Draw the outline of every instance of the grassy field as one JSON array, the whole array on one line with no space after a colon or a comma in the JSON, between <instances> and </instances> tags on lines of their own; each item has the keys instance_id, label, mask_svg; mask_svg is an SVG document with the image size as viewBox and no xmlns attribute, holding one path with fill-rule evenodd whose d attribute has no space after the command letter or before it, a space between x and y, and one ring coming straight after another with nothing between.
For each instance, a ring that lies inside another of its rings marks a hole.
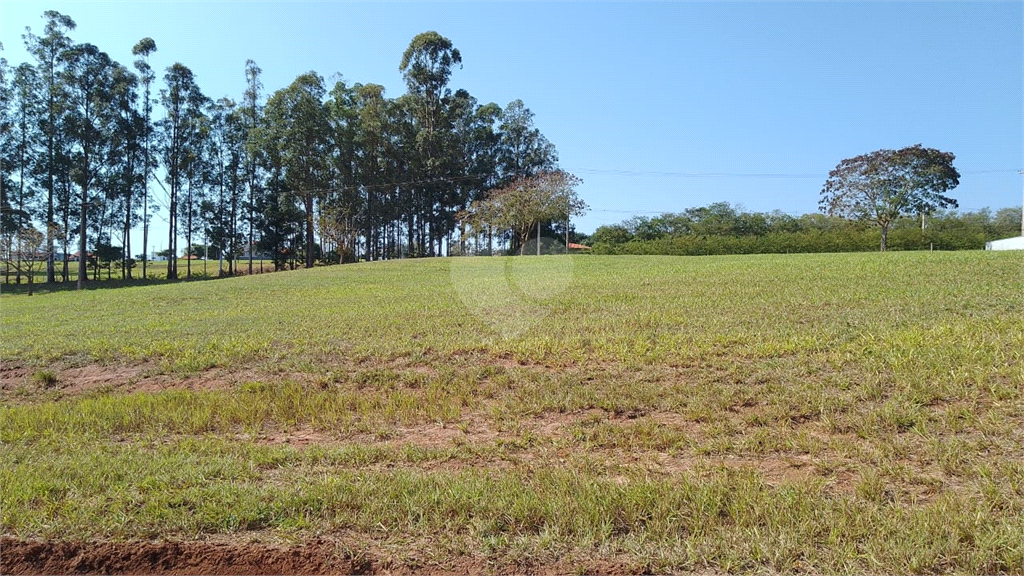
<instances>
[{"instance_id":1,"label":"grassy field","mask_svg":"<svg viewBox=\"0 0 1024 576\"><path fill-rule=\"evenodd\" d=\"M143 539L288 544L326 541L358 571L530 571L866 573L1022 573L1024 566L1020 521L1024 505L1022 354L1024 273L1019 253L939 252L711 257L557 257L434 259L359 264L195 283L1 297L0 517L5 538L127 542Z\"/></svg>"}]
</instances>

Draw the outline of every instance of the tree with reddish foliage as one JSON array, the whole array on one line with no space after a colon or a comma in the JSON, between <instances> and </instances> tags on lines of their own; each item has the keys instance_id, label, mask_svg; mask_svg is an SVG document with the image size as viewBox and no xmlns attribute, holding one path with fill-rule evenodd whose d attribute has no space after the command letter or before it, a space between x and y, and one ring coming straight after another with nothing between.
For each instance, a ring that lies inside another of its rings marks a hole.
<instances>
[{"instance_id":1,"label":"tree with reddish foliage","mask_svg":"<svg viewBox=\"0 0 1024 576\"><path fill-rule=\"evenodd\" d=\"M506 186L489 192L486 198L473 203L463 216L474 226L511 231L518 243L521 255L534 227L541 223L555 221L567 221L570 217L585 214L589 207L576 195L575 188L583 182L577 177L565 171L557 170L517 179ZM538 254L540 240L538 236Z\"/></svg>"},{"instance_id":2,"label":"tree with reddish foliage","mask_svg":"<svg viewBox=\"0 0 1024 576\"><path fill-rule=\"evenodd\" d=\"M821 193L820 209L828 215L873 222L877 223L882 229L880 251L886 251L888 231L891 223L903 216L930 213L939 209L959 207L957 201L943 194L959 185L959 174L953 165L954 154L917 145L896 150L884 149L844 160L830 173Z\"/></svg>"}]
</instances>

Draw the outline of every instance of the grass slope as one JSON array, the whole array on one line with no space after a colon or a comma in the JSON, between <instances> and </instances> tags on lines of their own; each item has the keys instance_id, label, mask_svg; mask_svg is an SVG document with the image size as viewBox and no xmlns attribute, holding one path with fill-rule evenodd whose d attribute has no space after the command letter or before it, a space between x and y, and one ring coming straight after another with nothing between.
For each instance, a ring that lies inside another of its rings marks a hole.
<instances>
[{"instance_id":1,"label":"grass slope","mask_svg":"<svg viewBox=\"0 0 1024 576\"><path fill-rule=\"evenodd\" d=\"M1022 465L1021 268L1019 254L964 252L712 257L553 257L450 259L372 263L217 281L0 299L0 355L9 374L0 411L2 533L23 537L130 538L270 535L298 539L328 536L414 564L428 558L471 556L520 565L605 558L642 571L1018 573L1024 569L1018 523L1024 502ZM81 387L74 380L77 369L113 370L142 366L125 386ZM161 378L172 389L154 392L138 384Z\"/></svg>"}]
</instances>

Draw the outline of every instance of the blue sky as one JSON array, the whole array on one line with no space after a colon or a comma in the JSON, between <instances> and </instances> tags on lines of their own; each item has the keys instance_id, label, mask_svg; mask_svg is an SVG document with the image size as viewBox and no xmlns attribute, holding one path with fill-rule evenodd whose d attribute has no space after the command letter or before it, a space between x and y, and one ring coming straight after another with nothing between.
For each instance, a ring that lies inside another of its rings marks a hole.
<instances>
[{"instance_id":1,"label":"blue sky","mask_svg":"<svg viewBox=\"0 0 1024 576\"><path fill-rule=\"evenodd\" d=\"M268 91L286 86L299 74L312 69L329 79L338 72L348 81L382 83L391 97L405 91L397 66L413 35L432 29L450 38L463 55L463 68L453 73L452 86L503 106L520 97L535 114L535 123L558 148L561 166L584 179L579 192L593 210L575 223L583 232L639 214L653 214L726 200L760 212L776 209L795 214L815 211L825 177L842 159L879 149L921 144L955 153L963 178L953 194L965 210L1021 205L1024 161L1024 3L1018 2L828 2L510 3L188 2L41 2L0 0L0 37L9 63L26 60L20 36L26 25L41 33L43 10L54 9L71 16L78 24L73 40L94 43L121 63L131 63L130 49L141 37L152 36L159 47L151 62L160 71L178 60L192 69L207 96L240 98L244 88L244 61L251 57L261 66Z\"/></svg>"}]
</instances>

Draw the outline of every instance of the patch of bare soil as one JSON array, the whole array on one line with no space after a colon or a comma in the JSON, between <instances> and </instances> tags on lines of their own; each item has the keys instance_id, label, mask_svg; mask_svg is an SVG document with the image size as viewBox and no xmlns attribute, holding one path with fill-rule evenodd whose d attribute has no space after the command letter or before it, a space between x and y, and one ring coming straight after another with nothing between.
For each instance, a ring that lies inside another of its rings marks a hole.
<instances>
[{"instance_id":1,"label":"patch of bare soil","mask_svg":"<svg viewBox=\"0 0 1024 576\"><path fill-rule=\"evenodd\" d=\"M816 474L808 456L788 456L774 455L758 458L727 456L722 457L694 456L677 456L656 455L648 465L650 472L672 475L692 470L707 471L718 469L744 469L757 471L768 484L777 485L797 482L813 478Z\"/></svg>"},{"instance_id":2,"label":"patch of bare soil","mask_svg":"<svg viewBox=\"0 0 1024 576\"><path fill-rule=\"evenodd\" d=\"M437 559L431 562L408 564L386 558L374 558L364 554L353 555L331 541L317 540L290 547L280 547L257 543L187 541L183 542L107 541L85 542L26 540L5 536L0 539L0 573L15 575L44 574L264 575L277 574L314 575L325 574L427 574L450 575L495 573L565 574L582 573L607 574L640 574L644 569L611 560L593 559L582 561L559 560L551 563L532 563L528 565L498 564L476 557L456 557Z\"/></svg>"},{"instance_id":3,"label":"patch of bare soil","mask_svg":"<svg viewBox=\"0 0 1024 576\"><path fill-rule=\"evenodd\" d=\"M79 542L22 540L4 536L0 541L0 571L4 574L167 574L250 575L273 574L355 574L372 573L372 566L365 561L356 561L339 555L334 545L322 542L313 542L300 546L282 548L256 544L242 544L193 542Z\"/></svg>"},{"instance_id":4,"label":"patch of bare soil","mask_svg":"<svg viewBox=\"0 0 1024 576\"><path fill-rule=\"evenodd\" d=\"M485 448L497 446L502 448L496 456L420 462L417 467L456 469L471 467L545 466L566 461L580 452L571 436L580 430L601 422L631 426L633 422L647 421L701 442L709 437L707 426L688 415L668 411L646 410L608 411L596 408L570 412L549 411L525 417L494 419L481 408L464 414L457 422L396 425L382 422L363 432L314 429L308 425L275 430L273 425L254 435L240 434L237 438L270 445L289 445L301 449L309 446L350 444L433 448L440 449L463 445ZM203 390L228 388L247 381L270 377L303 380L310 377L302 374L270 375L252 370L213 369L189 376L160 374L155 365L83 365L47 368L57 375L57 383L49 387L33 382L34 368L7 362L0 364L0 388L5 402L28 402L62 396L74 396L102 390L124 392L187 389ZM824 477L833 492L853 494L858 478L850 469L851 456L828 449L812 457L797 453L771 453L760 455L723 454L718 456L698 455L693 449L677 448L670 451L588 447L586 452L602 462L614 476L624 469L643 470L650 474L666 476L721 467L757 470L767 482L776 485L803 481L815 477ZM917 483L903 491L911 498L923 500L933 498L947 479L935 466L909 462L908 467L919 477ZM814 421L791 424L824 442L840 437L851 443L860 442L851 434L829 433ZM762 407L740 404L727 410L727 417L739 430L746 429L745 417ZM812 460L827 458L844 470L819 470ZM407 370L416 368L411 362L397 367ZM380 467L393 467L395 462L383 462Z\"/></svg>"},{"instance_id":5,"label":"patch of bare soil","mask_svg":"<svg viewBox=\"0 0 1024 576\"><path fill-rule=\"evenodd\" d=\"M214 369L188 376L162 374L152 365L101 365L95 364L67 367L53 366L42 369L37 369L6 363L0 366L0 391L6 400L29 400L54 394L65 396L74 396L102 390L116 390L122 392L151 392L172 389L210 390L227 388L252 377L251 373ZM56 377L56 382L49 385L33 381L33 375L39 370L51 371Z\"/></svg>"},{"instance_id":6,"label":"patch of bare soil","mask_svg":"<svg viewBox=\"0 0 1024 576\"><path fill-rule=\"evenodd\" d=\"M579 453L578 448L567 438L577 426L600 420L615 422L631 419L598 409L582 411L563 413L550 411L516 421L511 427L479 414L466 415L458 424L427 423L416 425L389 427L375 433L340 434L335 431L323 431L304 426L287 430L265 432L254 437L243 436L256 442L271 445L289 445L300 449L313 445L347 445L410 446L439 449L462 445L485 448L500 442L514 442L527 435L535 440L495 457L480 455L469 460L457 459L416 463L416 469L461 469L473 467L496 469L512 466L547 466L562 463ZM688 450L661 451L620 448L589 448L586 453L615 473L625 470L642 470L649 475L672 476L689 472L713 471L720 468L755 470L768 484L777 485L801 482L821 475L814 464L816 458L806 454L766 454L762 456L700 455ZM670 413L654 412L642 415L664 426L693 430L696 425L682 416ZM847 493L853 490L848 478L837 478ZM385 462L368 468L392 468L396 463ZM628 482L628 478L620 477L622 483Z\"/></svg>"},{"instance_id":7,"label":"patch of bare soil","mask_svg":"<svg viewBox=\"0 0 1024 576\"><path fill-rule=\"evenodd\" d=\"M441 423L431 422L413 425L384 427L372 433L342 434L331 431L318 431L309 426L279 431L267 432L253 438L256 442L269 445L289 445L301 448L313 444L352 444L411 445L422 448L444 448L463 444L484 445L503 439L513 439L525 433L531 433L548 440L557 440L567 436L570 426L607 414L602 410L596 409L572 413L546 412L542 414L517 420L513 424L497 422L482 414L471 414L463 416L458 423Z\"/></svg>"}]
</instances>

